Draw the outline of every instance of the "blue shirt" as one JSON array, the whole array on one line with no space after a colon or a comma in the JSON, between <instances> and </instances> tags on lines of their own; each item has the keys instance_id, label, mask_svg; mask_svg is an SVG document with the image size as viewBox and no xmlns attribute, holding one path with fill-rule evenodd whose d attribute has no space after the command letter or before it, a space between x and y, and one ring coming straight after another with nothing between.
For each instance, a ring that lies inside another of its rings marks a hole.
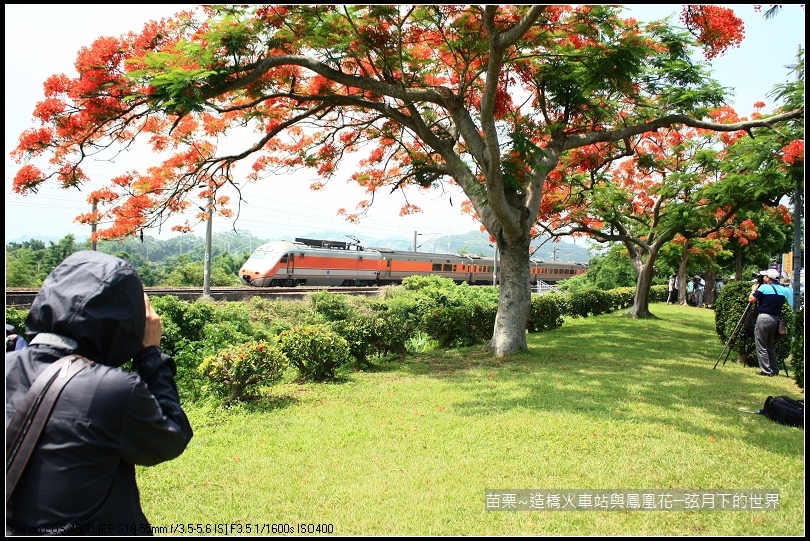
<instances>
[{"instance_id":1,"label":"blue shirt","mask_svg":"<svg viewBox=\"0 0 810 541\"><path fill-rule=\"evenodd\" d=\"M753 295L759 301L759 312L768 314L778 318L781 314L781 309L786 299L792 308L793 298L792 290L784 287L778 284L770 283L760 285Z\"/></svg>"}]
</instances>

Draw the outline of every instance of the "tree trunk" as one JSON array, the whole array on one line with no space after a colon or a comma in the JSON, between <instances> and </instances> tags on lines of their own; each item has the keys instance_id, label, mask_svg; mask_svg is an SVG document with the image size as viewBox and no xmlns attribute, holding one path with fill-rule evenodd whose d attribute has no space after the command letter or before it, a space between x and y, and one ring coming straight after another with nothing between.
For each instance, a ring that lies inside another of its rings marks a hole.
<instances>
[{"instance_id":1,"label":"tree trunk","mask_svg":"<svg viewBox=\"0 0 810 541\"><path fill-rule=\"evenodd\" d=\"M638 276L633 306L627 314L635 318L648 318L655 317L649 310L649 298L651 285L655 268L654 263L655 258L650 256L645 263L638 261L636 267L638 270Z\"/></svg>"},{"instance_id":2,"label":"tree trunk","mask_svg":"<svg viewBox=\"0 0 810 541\"><path fill-rule=\"evenodd\" d=\"M681 284L679 292L679 304L685 305L689 302L687 298L688 292L688 286L690 278L686 274L687 265L689 258L688 250L686 245L684 245L682 255L679 263L678 278L679 283Z\"/></svg>"},{"instance_id":3,"label":"tree trunk","mask_svg":"<svg viewBox=\"0 0 810 541\"><path fill-rule=\"evenodd\" d=\"M712 269L704 272L703 278L706 282L704 297L704 304L706 308L714 308L717 296L715 284L716 274Z\"/></svg>"},{"instance_id":4,"label":"tree trunk","mask_svg":"<svg viewBox=\"0 0 810 541\"><path fill-rule=\"evenodd\" d=\"M495 322L493 335L489 345L490 349L497 355L502 357L528 350L526 332L531 303L531 291L529 267L529 241L528 234L524 240L508 245L504 242L498 242L498 247L500 254L498 265L500 270L499 303Z\"/></svg>"}]
</instances>

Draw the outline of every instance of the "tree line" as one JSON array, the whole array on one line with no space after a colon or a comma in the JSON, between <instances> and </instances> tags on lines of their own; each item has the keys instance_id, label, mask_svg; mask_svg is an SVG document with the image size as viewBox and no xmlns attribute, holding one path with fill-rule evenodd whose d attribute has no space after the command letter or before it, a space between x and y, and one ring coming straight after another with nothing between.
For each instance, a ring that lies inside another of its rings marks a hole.
<instances>
[{"instance_id":1,"label":"tree line","mask_svg":"<svg viewBox=\"0 0 810 541\"><path fill-rule=\"evenodd\" d=\"M96 242L95 249L127 260L137 269L145 286L203 287L205 248L204 239L191 235L179 235L163 241L150 236ZM779 255L789 252L792 236L790 224L770 219L766 213L758 218L760 242L752 242L739 249L735 246L718 251L697 245L692 246L686 276L701 274L710 282L716 277L747 277L753 272L778 262ZM38 288L50 272L69 255L77 251L93 249L89 241L79 241L71 233L57 241L30 240L6 243L6 288ZM636 287L637 273L623 245L616 243L608 246L595 246L590 249L591 256L586 274L559 283L559 289L572 291L593 288L605 291L620 287ZM238 271L256 247L267 241L246 232L229 231L212 234L211 286L240 286ZM678 273L682 263L683 247L676 244L664 247L656 263L653 285L666 284L669 276Z\"/></svg>"},{"instance_id":2,"label":"tree line","mask_svg":"<svg viewBox=\"0 0 810 541\"><path fill-rule=\"evenodd\" d=\"M96 242L95 249L127 260L137 269L145 286L202 286L204 273L205 243L203 239L190 235L179 235L166 240L161 240L148 236L141 238L134 237ZM74 235L68 234L57 242L37 240L6 243L6 287L38 288L50 272L65 258L76 251L93 249L89 241L77 241ZM215 233L212 237L211 286L235 286L240 284L237 272L255 248L265 241L247 233L228 232Z\"/></svg>"}]
</instances>

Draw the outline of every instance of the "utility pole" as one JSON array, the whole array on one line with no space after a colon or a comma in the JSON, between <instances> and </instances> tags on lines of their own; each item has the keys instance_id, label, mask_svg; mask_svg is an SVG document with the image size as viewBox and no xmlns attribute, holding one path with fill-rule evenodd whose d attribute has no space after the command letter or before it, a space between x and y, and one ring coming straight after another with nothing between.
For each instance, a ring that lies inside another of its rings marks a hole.
<instances>
[{"instance_id":1,"label":"utility pole","mask_svg":"<svg viewBox=\"0 0 810 541\"><path fill-rule=\"evenodd\" d=\"M802 266L802 220L801 216L802 210L802 186L803 176L796 175L794 190L794 209L793 213L794 229L794 238L792 258L793 276L792 282L793 290L793 312L797 313L799 309L801 290L800 281ZM800 80L799 65L798 63L785 66L784 67L796 71L796 80ZM802 45L798 45L798 53L800 54L802 49Z\"/></svg>"},{"instance_id":2,"label":"utility pole","mask_svg":"<svg viewBox=\"0 0 810 541\"><path fill-rule=\"evenodd\" d=\"M413 251L416 252L417 252L417 231L414 231L413 244Z\"/></svg>"},{"instance_id":3,"label":"utility pole","mask_svg":"<svg viewBox=\"0 0 810 541\"><path fill-rule=\"evenodd\" d=\"M797 175L795 183L794 204L794 241L792 258L793 272L793 312L796 313L800 310L799 302L801 291L801 287L800 283L802 262L802 247L801 243L802 229L801 221L802 197L802 178Z\"/></svg>"},{"instance_id":4,"label":"utility pole","mask_svg":"<svg viewBox=\"0 0 810 541\"><path fill-rule=\"evenodd\" d=\"M207 299L211 299L210 288L211 279L212 239L212 228L214 205L214 197L213 193L209 196L208 203L208 217L206 229L205 251L204 272L203 297Z\"/></svg>"},{"instance_id":5,"label":"utility pole","mask_svg":"<svg viewBox=\"0 0 810 541\"><path fill-rule=\"evenodd\" d=\"M95 239L95 234L97 230L97 225L95 219L94 219L91 226L91 239ZM91 210L95 216L97 209L97 203L94 198L92 205ZM97 245L96 241L92 240L90 244L90 248L93 252L97 250Z\"/></svg>"}]
</instances>

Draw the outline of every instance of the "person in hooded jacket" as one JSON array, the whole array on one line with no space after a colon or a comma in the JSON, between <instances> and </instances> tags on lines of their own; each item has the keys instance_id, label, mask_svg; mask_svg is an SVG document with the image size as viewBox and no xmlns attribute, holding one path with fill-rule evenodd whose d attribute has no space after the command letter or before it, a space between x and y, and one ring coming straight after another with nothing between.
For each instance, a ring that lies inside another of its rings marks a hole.
<instances>
[{"instance_id":1,"label":"person in hooded jacket","mask_svg":"<svg viewBox=\"0 0 810 541\"><path fill-rule=\"evenodd\" d=\"M59 397L15 489L9 496L7 487L6 535L63 534L152 535L151 527L141 508L135 465L151 466L181 456L193 435L192 428L181 406L175 380L176 364L159 346L162 329L160 318L151 306L135 268L120 258L93 251L80 251L69 256L47 276L28 313L24 327L30 347L6 355L6 429L29 388L48 366L71 353L83 356L93 362L67 382ZM134 372L119 368L131 359Z\"/></svg>"}]
</instances>

